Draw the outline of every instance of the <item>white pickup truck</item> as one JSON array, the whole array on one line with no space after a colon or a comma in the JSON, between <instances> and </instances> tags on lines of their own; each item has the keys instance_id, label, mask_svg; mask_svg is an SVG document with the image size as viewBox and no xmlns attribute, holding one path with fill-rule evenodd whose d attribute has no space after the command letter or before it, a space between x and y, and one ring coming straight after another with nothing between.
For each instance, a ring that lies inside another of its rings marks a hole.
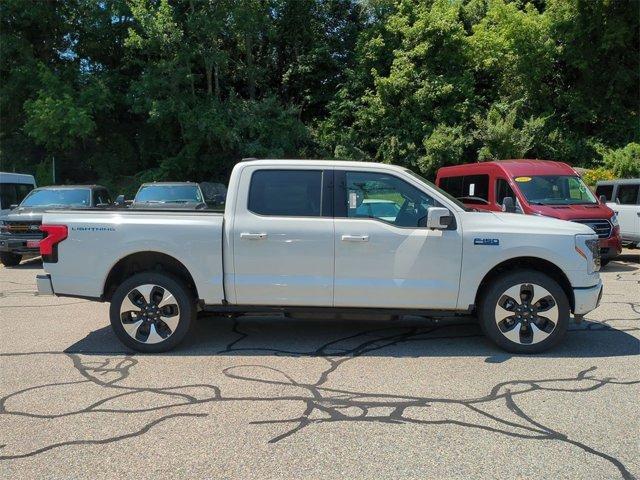
<instances>
[{"instance_id":1,"label":"white pickup truck","mask_svg":"<svg viewBox=\"0 0 640 480\"><path fill-rule=\"evenodd\" d=\"M533 353L549 348L564 336L572 313L579 319L598 305L603 290L599 275L598 236L586 225L543 217L472 211L409 169L385 164L312 160L254 160L237 163L231 175L224 214L205 211L117 210L49 212L44 214L43 229L47 235L40 244L46 275L37 276L39 294L80 297L110 302L110 320L117 337L126 345L142 352L160 352L173 348L185 337L199 310L227 313L268 312L341 314L432 315L475 313L485 334L499 346L513 352Z\"/></svg>"}]
</instances>

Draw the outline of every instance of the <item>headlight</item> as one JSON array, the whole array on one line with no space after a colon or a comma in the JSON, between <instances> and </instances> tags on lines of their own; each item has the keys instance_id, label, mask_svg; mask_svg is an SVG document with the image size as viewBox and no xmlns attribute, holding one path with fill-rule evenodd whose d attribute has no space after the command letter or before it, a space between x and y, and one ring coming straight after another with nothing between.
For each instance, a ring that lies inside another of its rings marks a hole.
<instances>
[{"instance_id":1,"label":"headlight","mask_svg":"<svg viewBox=\"0 0 640 480\"><path fill-rule=\"evenodd\" d=\"M619 226L618 216L615 212L614 214L610 219L610 221L613 227L615 227Z\"/></svg>"},{"instance_id":2,"label":"headlight","mask_svg":"<svg viewBox=\"0 0 640 480\"><path fill-rule=\"evenodd\" d=\"M575 235L575 251L579 254L587 261L587 270L589 274L599 271L600 267L600 255L599 240L597 236L591 235Z\"/></svg>"}]
</instances>

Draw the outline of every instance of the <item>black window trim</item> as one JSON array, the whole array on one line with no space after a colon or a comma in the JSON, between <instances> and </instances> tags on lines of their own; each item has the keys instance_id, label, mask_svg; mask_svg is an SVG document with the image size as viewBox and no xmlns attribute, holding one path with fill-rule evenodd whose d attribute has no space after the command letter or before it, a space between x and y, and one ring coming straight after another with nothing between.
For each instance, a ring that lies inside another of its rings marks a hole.
<instances>
[{"instance_id":1,"label":"black window trim","mask_svg":"<svg viewBox=\"0 0 640 480\"><path fill-rule=\"evenodd\" d=\"M389 222L373 217L348 217L347 212L346 173L367 173L384 174L395 178L406 183L412 187L420 191L440 204L441 202L432 195L417 187L407 180L387 171L358 170L352 169L347 170L334 170L334 211L334 219L344 219L360 221L373 221L396 228L404 230L432 230L428 227L419 227L421 226L409 227L399 226ZM444 230L457 230L457 222L455 213L447 205L442 205L442 208L446 208L450 213L453 218L453 222Z\"/></svg>"},{"instance_id":2,"label":"black window trim","mask_svg":"<svg viewBox=\"0 0 640 480\"><path fill-rule=\"evenodd\" d=\"M249 183L247 191L246 206L247 211L254 215L264 218L293 218L320 219L333 218L333 204L327 200L333 198L332 192L334 185L334 170L321 167L315 168L297 168L292 166L288 168L258 168L252 171L249 178ZM254 173L261 171L309 171L321 173L320 198L320 215L307 216L305 215L267 215L255 212L249 207L251 187ZM328 211L325 215L325 206Z\"/></svg>"}]
</instances>

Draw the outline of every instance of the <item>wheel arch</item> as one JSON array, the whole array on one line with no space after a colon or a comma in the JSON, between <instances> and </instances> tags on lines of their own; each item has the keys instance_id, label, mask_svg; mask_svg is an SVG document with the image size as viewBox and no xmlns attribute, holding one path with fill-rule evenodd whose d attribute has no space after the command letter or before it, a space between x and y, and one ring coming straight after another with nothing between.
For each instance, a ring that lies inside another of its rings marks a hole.
<instances>
[{"instance_id":1,"label":"wheel arch","mask_svg":"<svg viewBox=\"0 0 640 480\"><path fill-rule=\"evenodd\" d=\"M480 298L492 281L506 271L513 271L519 269L529 269L537 271L547 275L554 279L560 285L567 297L572 312L574 311L575 305L575 300L571 284L567 276L562 269L552 262L540 258L523 256L509 259L502 262L495 266L488 272L484 276L477 290L474 303L477 307Z\"/></svg>"},{"instance_id":2,"label":"wheel arch","mask_svg":"<svg viewBox=\"0 0 640 480\"><path fill-rule=\"evenodd\" d=\"M155 251L144 251L129 254L117 261L110 270L105 280L103 288L102 296L105 301L110 301L119 284L128 278L135 274L147 271L161 271L166 272L184 281L197 299L199 298L195 281L189 271L181 261L168 254Z\"/></svg>"}]
</instances>

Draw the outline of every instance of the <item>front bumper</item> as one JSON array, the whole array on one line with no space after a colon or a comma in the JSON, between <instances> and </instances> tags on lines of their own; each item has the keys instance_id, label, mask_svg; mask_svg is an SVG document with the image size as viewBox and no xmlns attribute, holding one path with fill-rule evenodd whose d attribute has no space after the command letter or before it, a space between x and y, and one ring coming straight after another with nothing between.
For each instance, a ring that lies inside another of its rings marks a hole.
<instances>
[{"instance_id":1,"label":"front bumper","mask_svg":"<svg viewBox=\"0 0 640 480\"><path fill-rule=\"evenodd\" d=\"M7 236L7 235L0 236L0 252L7 252L24 255L25 254L39 254L39 246L28 247L28 242L36 243L40 241L41 237L34 238L33 236L29 237L25 236L24 237L15 235Z\"/></svg>"},{"instance_id":2,"label":"front bumper","mask_svg":"<svg viewBox=\"0 0 640 480\"><path fill-rule=\"evenodd\" d=\"M44 275L37 275L36 277L37 289L38 295L54 295L54 293L50 275L46 274Z\"/></svg>"},{"instance_id":3,"label":"front bumper","mask_svg":"<svg viewBox=\"0 0 640 480\"><path fill-rule=\"evenodd\" d=\"M620 235L618 231L608 238L601 239L599 243L600 249L600 254L602 259L610 259L614 258L620 254L622 250L622 243Z\"/></svg>"},{"instance_id":4,"label":"front bumper","mask_svg":"<svg viewBox=\"0 0 640 480\"><path fill-rule=\"evenodd\" d=\"M573 288L575 304L573 313L576 315L584 315L597 308L601 300L603 292L603 286L600 280L598 284L592 287L582 288Z\"/></svg>"}]
</instances>

